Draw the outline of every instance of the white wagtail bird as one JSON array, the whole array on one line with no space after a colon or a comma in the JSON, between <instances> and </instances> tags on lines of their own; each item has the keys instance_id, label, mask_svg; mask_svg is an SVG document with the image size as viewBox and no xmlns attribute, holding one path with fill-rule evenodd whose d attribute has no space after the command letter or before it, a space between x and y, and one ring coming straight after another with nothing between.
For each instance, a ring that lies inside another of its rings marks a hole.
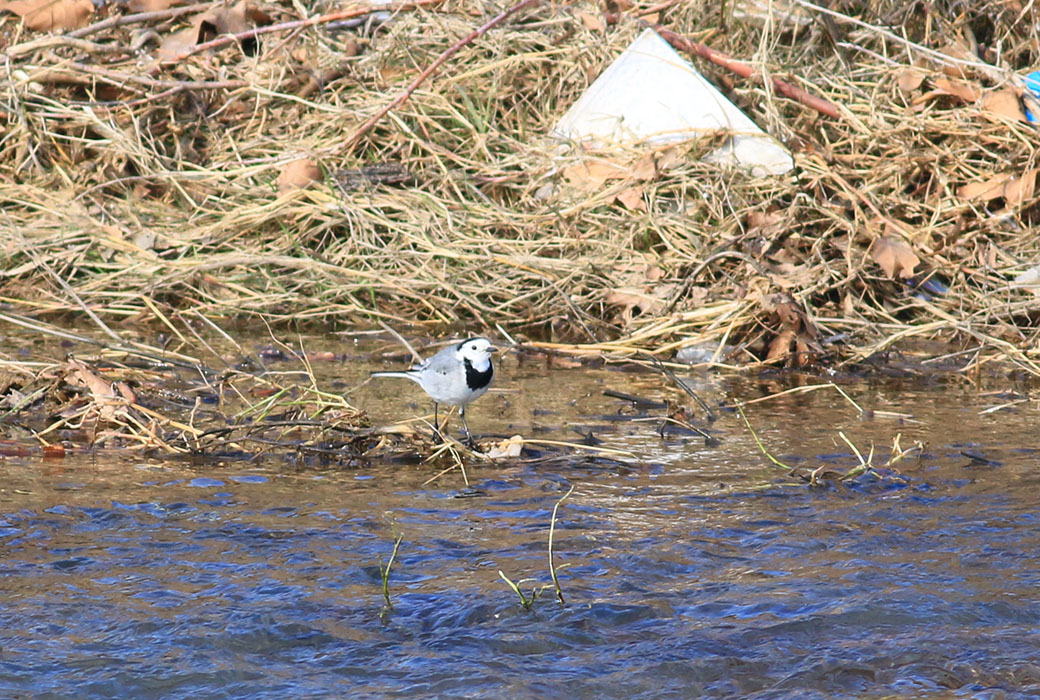
<instances>
[{"instance_id":1,"label":"white wagtail bird","mask_svg":"<svg viewBox=\"0 0 1040 700\"><path fill-rule=\"evenodd\" d=\"M434 401L435 412L434 429L439 434L437 411L440 403L457 406L467 440L473 444L465 417L466 406L484 394L488 389L494 377L494 369L490 358L497 350L487 338L473 337L451 345L413 366L408 371L384 371L372 373L371 377L403 377L415 381Z\"/></svg>"}]
</instances>

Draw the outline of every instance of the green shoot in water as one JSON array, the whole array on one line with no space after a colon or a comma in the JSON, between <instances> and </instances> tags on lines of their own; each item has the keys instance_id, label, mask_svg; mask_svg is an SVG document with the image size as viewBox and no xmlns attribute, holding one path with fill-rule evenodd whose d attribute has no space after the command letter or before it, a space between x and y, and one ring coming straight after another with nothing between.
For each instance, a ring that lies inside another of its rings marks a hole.
<instances>
[{"instance_id":1,"label":"green shoot in water","mask_svg":"<svg viewBox=\"0 0 1040 700\"><path fill-rule=\"evenodd\" d=\"M532 589L530 597L525 596L519 586L534 579L522 579L514 583L511 579L509 579L500 569L499 574L500 576L518 596L524 609L530 611L535 601L539 596L545 587Z\"/></svg>"},{"instance_id":2,"label":"green shoot in water","mask_svg":"<svg viewBox=\"0 0 1040 700\"><path fill-rule=\"evenodd\" d=\"M548 556L550 573L558 599L561 604L565 604L564 596L557 575L557 573L553 558L553 541L558 509L565 499L570 496L574 489L573 483L566 493L558 500L553 509L550 527L548 543Z\"/></svg>"},{"instance_id":3,"label":"green shoot in water","mask_svg":"<svg viewBox=\"0 0 1040 700\"><path fill-rule=\"evenodd\" d=\"M379 565L382 583L382 589L387 609L392 609L392 605L389 592L389 579L391 568L397 555L399 547L403 539L403 535L396 535L394 545L389 559L384 569L381 558L379 561Z\"/></svg>"}]
</instances>

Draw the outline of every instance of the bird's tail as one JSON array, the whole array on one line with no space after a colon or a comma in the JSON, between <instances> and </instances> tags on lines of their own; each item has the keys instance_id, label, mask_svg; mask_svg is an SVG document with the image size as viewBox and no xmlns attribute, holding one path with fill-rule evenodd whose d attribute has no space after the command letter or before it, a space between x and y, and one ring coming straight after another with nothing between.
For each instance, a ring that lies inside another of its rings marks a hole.
<instances>
[{"instance_id":1,"label":"bird's tail","mask_svg":"<svg viewBox=\"0 0 1040 700\"><path fill-rule=\"evenodd\" d=\"M370 373L370 377L395 377L406 378L416 380L416 377L414 373L407 371L379 371Z\"/></svg>"}]
</instances>

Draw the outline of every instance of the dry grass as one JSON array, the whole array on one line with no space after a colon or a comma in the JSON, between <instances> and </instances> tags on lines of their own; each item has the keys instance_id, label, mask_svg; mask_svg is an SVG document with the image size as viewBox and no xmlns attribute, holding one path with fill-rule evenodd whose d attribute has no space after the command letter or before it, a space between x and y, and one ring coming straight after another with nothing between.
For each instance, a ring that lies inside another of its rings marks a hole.
<instances>
[{"instance_id":1,"label":"dry grass","mask_svg":"<svg viewBox=\"0 0 1040 700\"><path fill-rule=\"evenodd\" d=\"M722 340L745 349L736 359L799 362L824 355L858 359L911 335L939 338L977 349L967 364L999 354L1038 374L1029 354L1036 344L1035 297L1008 282L1039 259L1035 196L985 202L958 198L957 187L1003 172L1023 173L1036 166L1037 134L1032 126L987 114L978 104L931 91L943 74L937 53L958 37L973 36L992 69L964 68L965 82L991 91L1040 61L1032 5L1020 18L1013 3L933 4L934 14L906 2L837 3L838 16L808 9L812 22L797 31L777 15L771 25L732 16L737 4L680 3L663 11L659 22L841 105L844 117L834 121L778 96L761 81L735 81L710 64L699 66L760 124L793 148L798 168L792 176L761 180L698 162L711 143L692 144L660 156L656 176L639 184L648 211L629 210L613 197L631 182L611 181L593 193L568 187L546 134L566 109L642 28L629 16L602 31L585 26L579 12L600 14L595 4L544 4L512 18L466 46L353 146L350 136L449 46L495 14L486 4L465 0L400 13L382 28L347 30L324 24L263 35L253 56L236 43L159 66L154 42L134 54L128 48L145 28L164 36L184 25L182 19L111 28L72 40L19 33L16 17L2 20L9 58L0 69L0 237L5 261L0 293L16 312L28 315L95 312L102 321L184 327L186 313L214 319L261 314L266 320L372 325L377 319L442 327L495 327L562 348L669 354L681 346ZM919 258L914 284L929 276L948 285L948 293L923 299L873 261L869 247L884 234L904 239ZM287 164L304 156L318 162L326 176L320 184L280 193L275 181ZM339 173L389 163L400 165L409 178L389 185ZM920 58L923 85L903 91L899 72ZM299 18L298 4L263 5L276 22ZM845 333L845 344L827 345L827 337Z\"/></svg>"}]
</instances>

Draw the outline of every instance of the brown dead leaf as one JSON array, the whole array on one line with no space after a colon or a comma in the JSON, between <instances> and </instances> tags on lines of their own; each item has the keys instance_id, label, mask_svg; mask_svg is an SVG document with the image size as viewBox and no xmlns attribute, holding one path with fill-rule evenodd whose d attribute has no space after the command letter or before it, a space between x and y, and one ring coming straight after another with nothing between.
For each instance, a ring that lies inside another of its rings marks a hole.
<instances>
[{"instance_id":1,"label":"brown dead leaf","mask_svg":"<svg viewBox=\"0 0 1040 700\"><path fill-rule=\"evenodd\" d=\"M242 0L230 7L218 7L202 14L211 23L218 35L245 31L253 27L269 25L274 21L269 15L247 0Z\"/></svg>"},{"instance_id":2,"label":"brown dead leaf","mask_svg":"<svg viewBox=\"0 0 1040 700\"><path fill-rule=\"evenodd\" d=\"M199 44L204 43L224 34L236 34L258 26L264 26L272 23L272 18L246 0L241 1L230 7L215 7L191 18L189 27L167 36L158 49L160 59L167 62L180 60Z\"/></svg>"},{"instance_id":3,"label":"brown dead leaf","mask_svg":"<svg viewBox=\"0 0 1040 700\"><path fill-rule=\"evenodd\" d=\"M943 93L957 97L966 102L975 102L981 97L982 91L979 86L956 78L940 77L933 81L934 88Z\"/></svg>"},{"instance_id":4,"label":"brown dead leaf","mask_svg":"<svg viewBox=\"0 0 1040 700\"><path fill-rule=\"evenodd\" d=\"M1008 207L1012 207L1017 206L1031 199L1035 192L1037 175L1040 170L1036 169L1031 169L1026 171L1019 177L1009 179L1004 188L1004 196L1005 202Z\"/></svg>"},{"instance_id":5,"label":"brown dead leaf","mask_svg":"<svg viewBox=\"0 0 1040 700\"><path fill-rule=\"evenodd\" d=\"M630 210L637 211L649 211L644 198L644 186L632 182L644 182L656 179L659 174L654 153L650 153L634 161L618 162L605 157L589 157L562 169L561 173L569 185L585 192L594 192L601 189L609 181L620 180L629 181L628 186L623 186L614 194L614 199Z\"/></svg>"},{"instance_id":6,"label":"brown dead leaf","mask_svg":"<svg viewBox=\"0 0 1040 700\"><path fill-rule=\"evenodd\" d=\"M654 264L626 266L615 271L617 285L605 298L607 304L622 307L619 316L622 321L627 324L637 317L646 314L654 314L662 312L679 291L679 283L663 281L664 272Z\"/></svg>"},{"instance_id":7,"label":"brown dead leaf","mask_svg":"<svg viewBox=\"0 0 1040 700\"><path fill-rule=\"evenodd\" d=\"M769 277L774 284L782 289L799 289L807 287L812 283L813 279L812 271L806 266L801 264L797 265L789 263L780 263L773 266L770 272Z\"/></svg>"},{"instance_id":8,"label":"brown dead leaf","mask_svg":"<svg viewBox=\"0 0 1040 700\"><path fill-rule=\"evenodd\" d=\"M953 58L969 62L978 62L979 58L973 49L972 45L962 37L954 37L948 44L940 49L941 52ZM970 69L966 66L958 64L944 63L941 68L945 74L955 77L966 77Z\"/></svg>"},{"instance_id":9,"label":"brown dead leaf","mask_svg":"<svg viewBox=\"0 0 1040 700\"><path fill-rule=\"evenodd\" d=\"M652 181L658 177L659 172L656 153L649 153L635 160L621 161L613 160L609 157L587 157L580 161L563 169L562 174L571 185L589 190L598 189L609 180L621 180ZM663 157L671 157L671 152L665 149Z\"/></svg>"},{"instance_id":10,"label":"brown dead leaf","mask_svg":"<svg viewBox=\"0 0 1040 700\"><path fill-rule=\"evenodd\" d=\"M784 213L779 209L772 211L763 211L755 210L749 213L746 220L746 226L748 235L758 236L769 239L774 237L778 233L782 231L784 227Z\"/></svg>"},{"instance_id":11,"label":"brown dead leaf","mask_svg":"<svg viewBox=\"0 0 1040 700\"><path fill-rule=\"evenodd\" d=\"M12 0L0 3L0 12L5 11L10 12L20 17L28 28L40 32L67 31L85 26L94 9L91 0Z\"/></svg>"},{"instance_id":12,"label":"brown dead leaf","mask_svg":"<svg viewBox=\"0 0 1040 700\"><path fill-rule=\"evenodd\" d=\"M783 301L775 305L776 312L784 327L793 329L801 335L811 338L817 337L818 332L807 316L803 308L788 295L783 295Z\"/></svg>"},{"instance_id":13,"label":"brown dead leaf","mask_svg":"<svg viewBox=\"0 0 1040 700\"><path fill-rule=\"evenodd\" d=\"M789 329L784 329L770 342L765 362L770 363L774 363L789 356L791 347L796 338L796 331Z\"/></svg>"},{"instance_id":14,"label":"brown dead leaf","mask_svg":"<svg viewBox=\"0 0 1040 700\"><path fill-rule=\"evenodd\" d=\"M959 198L966 200L975 199L986 201L1003 196L1003 191L1004 185L1011 177L1011 173L1004 173L995 176L985 181L969 183L960 187L957 192Z\"/></svg>"},{"instance_id":15,"label":"brown dead leaf","mask_svg":"<svg viewBox=\"0 0 1040 700\"><path fill-rule=\"evenodd\" d=\"M581 162L563 169L562 173L564 177L571 185L591 190L600 188L607 180L626 178L627 170L624 166L602 159L586 159Z\"/></svg>"},{"instance_id":16,"label":"brown dead leaf","mask_svg":"<svg viewBox=\"0 0 1040 700\"><path fill-rule=\"evenodd\" d=\"M640 158L632 165L628 175L629 178L638 180L649 181L657 178L657 166L653 152L649 153Z\"/></svg>"},{"instance_id":17,"label":"brown dead leaf","mask_svg":"<svg viewBox=\"0 0 1040 700\"><path fill-rule=\"evenodd\" d=\"M113 383L113 388L117 391L119 395L129 403L137 403L137 397L135 393L128 383L121 381Z\"/></svg>"},{"instance_id":18,"label":"brown dead leaf","mask_svg":"<svg viewBox=\"0 0 1040 700\"><path fill-rule=\"evenodd\" d=\"M796 338L795 351L795 358L796 364L802 364L817 356L820 352L821 348L817 343L807 341L804 335Z\"/></svg>"},{"instance_id":19,"label":"brown dead leaf","mask_svg":"<svg viewBox=\"0 0 1040 700\"><path fill-rule=\"evenodd\" d=\"M398 65L385 65L379 69L379 74L383 87L396 83L404 76L412 75L410 71L403 67Z\"/></svg>"},{"instance_id":20,"label":"brown dead leaf","mask_svg":"<svg viewBox=\"0 0 1040 700\"><path fill-rule=\"evenodd\" d=\"M562 169L561 174L570 186L586 193L591 193L602 189L608 181L625 181L612 192L613 198L628 209L634 211L649 211L644 198L645 188L639 183L657 179L658 172L655 154L651 153L632 161L619 162L607 157L599 157L591 156Z\"/></svg>"},{"instance_id":21,"label":"brown dead leaf","mask_svg":"<svg viewBox=\"0 0 1040 700\"><path fill-rule=\"evenodd\" d=\"M578 12L578 16L584 26L591 31L605 32L607 25L601 13L593 13L583 10Z\"/></svg>"},{"instance_id":22,"label":"brown dead leaf","mask_svg":"<svg viewBox=\"0 0 1040 700\"><path fill-rule=\"evenodd\" d=\"M131 13L152 12L165 10L176 5L182 4L183 0L130 0L127 4L127 8Z\"/></svg>"},{"instance_id":23,"label":"brown dead leaf","mask_svg":"<svg viewBox=\"0 0 1040 700\"><path fill-rule=\"evenodd\" d=\"M24 384L24 377L21 376L12 372L0 370L0 395L8 395L9 391L13 387L20 389Z\"/></svg>"},{"instance_id":24,"label":"brown dead leaf","mask_svg":"<svg viewBox=\"0 0 1040 700\"><path fill-rule=\"evenodd\" d=\"M295 189L306 188L314 182L323 180L323 172L316 162L308 158L302 158L290 162L286 164L276 181L280 193Z\"/></svg>"},{"instance_id":25,"label":"brown dead leaf","mask_svg":"<svg viewBox=\"0 0 1040 700\"><path fill-rule=\"evenodd\" d=\"M203 33L204 21L202 14L193 18L190 26L165 36L156 52L161 61L170 62L178 61L193 50L195 46L214 37L214 35L207 35Z\"/></svg>"},{"instance_id":26,"label":"brown dead leaf","mask_svg":"<svg viewBox=\"0 0 1040 700\"><path fill-rule=\"evenodd\" d=\"M996 91L988 92L982 96L980 105L987 116L995 116L998 120L1003 119L1015 121L1028 122L1018 94L1012 87Z\"/></svg>"},{"instance_id":27,"label":"brown dead leaf","mask_svg":"<svg viewBox=\"0 0 1040 700\"><path fill-rule=\"evenodd\" d=\"M632 261L627 263L614 266L611 271L611 277L618 287L636 286L651 282L658 282L664 277L665 271L653 262L644 262Z\"/></svg>"},{"instance_id":28,"label":"brown dead leaf","mask_svg":"<svg viewBox=\"0 0 1040 700\"><path fill-rule=\"evenodd\" d=\"M664 308L666 304L665 300L642 290L630 288L621 288L608 293L606 297L606 302L611 305L622 306L627 319L642 314L655 312Z\"/></svg>"},{"instance_id":29,"label":"brown dead leaf","mask_svg":"<svg viewBox=\"0 0 1040 700\"><path fill-rule=\"evenodd\" d=\"M1035 168L1027 170L1017 177L1009 173L1001 173L983 182L968 183L959 188L957 193L960 198L967 200L978 199L986 202L999 198L1004 198L1006 205L1010 207L1017 206L1032 198L1035 192L1037 176L1040 172L1040 169Z\"/></svg>"},{"instance_id":30,"label":"brown dead leaf","mask_svg":"<svg viewBox=\"0 0 1040 700\"><path fill-rule=\"evenodd\" d=\"M896 83L901 92L908 94L918 89L923 82L925 77L925 72L915 67L908 67L899 71L896 76Z\"/></svg>"},{"instance_id":31,"label":"brown dead leaf","mask_svg":"<svg viewBox=\"0 0 1040 700\"><path fill-rule=\"evenodd\" d=\"M780 330L769 344L767 352L766 362L775 362L786 358L789 364L796 366L803 365L822 351L816 340L819 332L806 313L802 306L788 294L774 294L761 297L759 301L761 307L765 310L775 313L780 321Z\"/></svg>"},{"instance_id":32,"label":"brown dead leaf","mask_svg":"<svg viewBox=\"0 0 1040 700\"><path fill-rule=\"evenodd\" d=\"M628 209L634 211L647 211L647 206L643 197L643 187L638 185L624 189L616 195L616 199L624 205Z\"/></svg>"},{"instance_id":33,"label":"brown dead leaf","mask_svg":"<svg viewBox=\"0 0 1040 700\"><path fill-rule=\"evenodd\" d=\"M68 378L70 383L84 387L90 392L92 400L100 418L106 421L110 421L114 419L119 408L125 405L124 400L108 381L104 379L85 363L73 358L67 361Z\"/></svg>"},{"instance_id":34,"label":"brown dead leaf","mask_svg":"<svg viewBox=\"0 0 1040 700\"><path fill-rule=\"evenodd\" d=\"M869 252L873 260L880 265L888 277L893 279L909 277L913 275L915 267L919 264L920 260L906 240L895 234L886 234L875 239L871 245Z\"/></svg>"},{"instance_id":35,"label":"brown dead leaf","mask_svg":"<svg viewBox=\"0 0 1040 700\"><path fill-rule=\"evenodd\" d=\"M657 156L655 164L657 172L666 172L683 165L688 162L688 157L685 150L677 146L669 146L657 150Z\"/></svg>"}]
</instances>

